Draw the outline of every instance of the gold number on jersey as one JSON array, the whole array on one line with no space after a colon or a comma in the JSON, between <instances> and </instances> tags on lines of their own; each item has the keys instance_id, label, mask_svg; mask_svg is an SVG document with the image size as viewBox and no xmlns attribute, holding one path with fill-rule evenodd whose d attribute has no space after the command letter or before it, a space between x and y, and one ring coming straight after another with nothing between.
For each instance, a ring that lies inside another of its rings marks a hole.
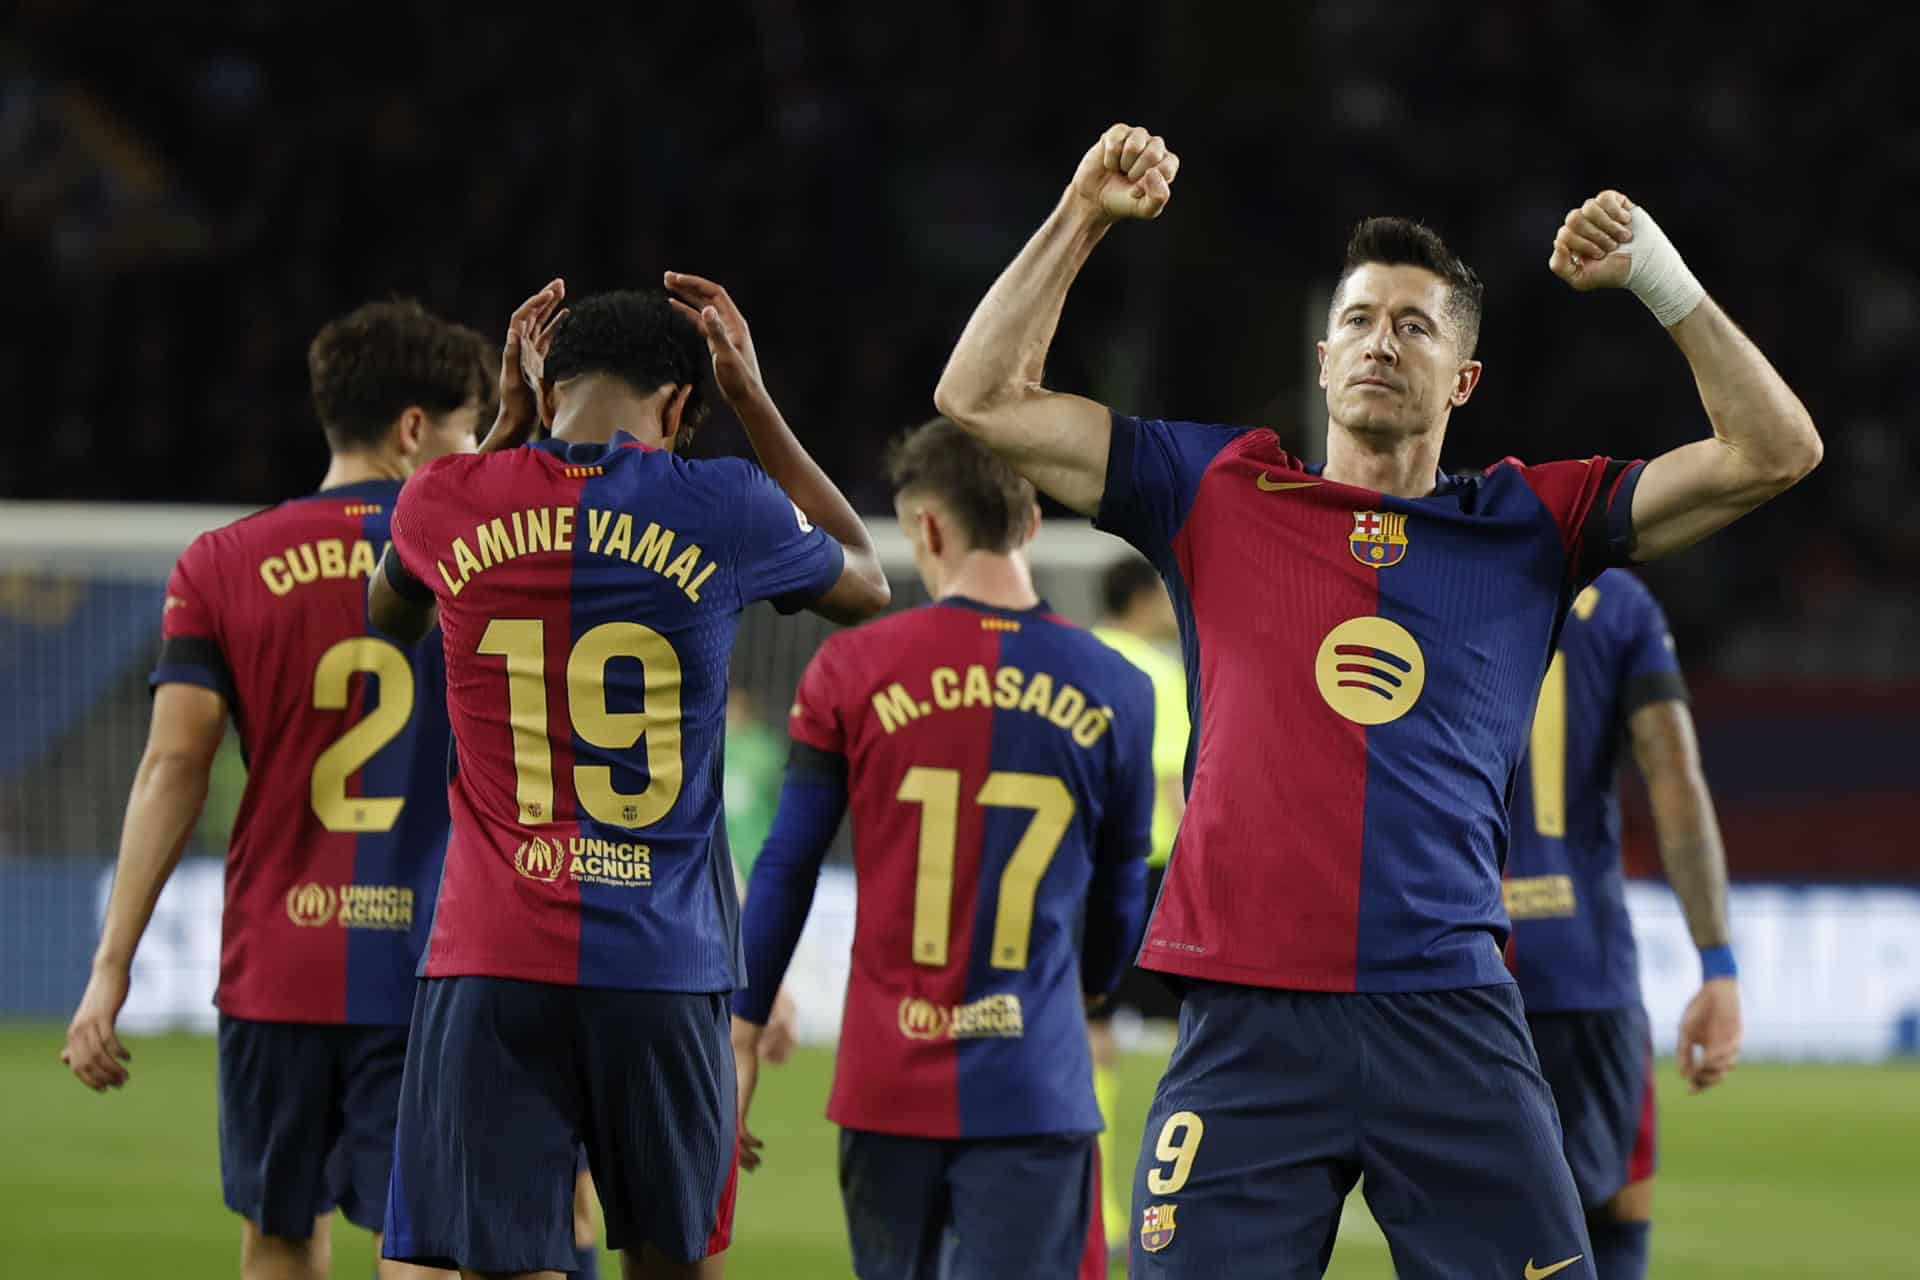
<instances>
[{"instance_id":1,"label":"gold number on jersey","mask_svg":"<svg viewBox=\"0 0 1920 1280\"><path fill-rule=\"evenodd\" d=\"M1204 1123L1195 1112L1179 1111L1168 1117L1160 1133L1156 1147L1157 1160L1172 1162L1172 1167L1166 1174L1156 1167L1148 1169L1147 1186L1152 1194L1162 1196L1176 1194L1187 1184L1204 1132Z\"/></svg>"},{"instance_id":2,"label":"gold number on jersey","mask_svg":"<svg viewBox=\"0 0 1920 1280\"><path fill-rule=\"evenodd\" d=\"M1563 655L1556 650L1543 681L1532 726L1529 750L1529 769L1536 829L1541 836L1560 838L1566 835L1565 773L1566 767L1566 673Z\"/></svg>"},{"instance_id":3,"label":"gold number on jersey","mask_svg":"<svg viewBox=\"0 0 1920 1280\"><path fill-rule=\"evenodd\" d=\"M1077 807L1065 783L1055 776L997 771L990 774L974 799L978 805L1032 810L1033 815L1000 877L990 959L993 968L1018 971L1027 966L1035 903L1041 881L1066 834ZM921 807L913 923L912 960L921 965L940 968L948 963L952 892L957 844L960 772L952 769L917 766L906 772L895 798Z\"/></svg>"},{"instance_id":4,"label":"gold number on jersey","mask_svg":"<svg viewBox=\"0 0 1920 1280\"><path fill-rule=\"evenodd\" d=\"M313 706L319 710L343 711L349 706L351 678L356 673L372 674L378 681L377 697L362 719L316 757L310 779L310 804L323 826L331 832L373 833L389 831L396 823L406 800L402 797L351 796L347 792L347 780L406 728L414 706L414 676L407 654L389 642L362 635L338 642L326 650L316 665L313 678Z\"/></svg>"},{"instance_id":5,"label":"gold number on jersey","mask_svg":"<svg viewBox=\"0 0 1920 1280\"><path fill-rule=\"evenodd\" d=\"M584 814L606 825L635 829L657 822L673 808L683 785L680 694L683 668L667 638L638 623L615 622L599 625L581 636L569 656L566 672L569 717L573 731L585 742L608 751L628 751L645 737L649 779L641 791L627 794L614 788L610 765L577 765L573 772L574 791ZM478 653L505 657L520 824L531 826L552 822L554 783L547 708L544 624L539 619L493 619L476 647ZM644 691L640 710L614 712L605 701L607 664L622 657L642 663Z\"/></svg>"}]
</instances>

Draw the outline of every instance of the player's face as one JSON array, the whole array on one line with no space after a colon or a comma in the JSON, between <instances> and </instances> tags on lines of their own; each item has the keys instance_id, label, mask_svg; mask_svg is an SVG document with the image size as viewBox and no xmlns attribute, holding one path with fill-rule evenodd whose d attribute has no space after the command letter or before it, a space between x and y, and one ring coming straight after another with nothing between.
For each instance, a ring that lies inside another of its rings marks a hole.
<instances>
[{"instance_id":1,"label":"player's face","mask_svg":"<svg viewBox=\"0 0 1920 1280\"><path fill-rule=\"evenodd\" d=\"M412 460L416 469L448 454L476 452L481 403L474 399L443 415L428 415L421 428L418 455Z\"/></svg>"},{"instance_id":2,"label":"player's face","mask_svg":"<svg viewBox=\"0 0 1920 1280\"><path fill-rule=\"evenodd\" d=\"M1465 403L1478 380L1480 364L1460 357L1452 326L1445 318L1449 287L1443 278L1419 266L1365 264L1348 276L1333 304L1328 336L1318 347L1321 386L1325 389L1330 421L1353 430L1401 435L1425 433L1443 425L1451 408Z\"/></svg>"}]
</instances>

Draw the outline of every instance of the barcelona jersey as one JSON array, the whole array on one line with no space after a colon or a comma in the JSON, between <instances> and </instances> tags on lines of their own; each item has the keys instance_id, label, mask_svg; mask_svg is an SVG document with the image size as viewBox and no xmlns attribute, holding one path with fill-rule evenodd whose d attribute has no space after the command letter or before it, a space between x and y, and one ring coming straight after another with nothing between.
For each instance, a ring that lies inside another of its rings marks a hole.
<instances>
[{"instance_id":1,"label":"barcelona jersey","mask_svg":"<svg viewBox=\"0 0 1920 1280\"><path fill-rule=\"evenodd\" d=\"M399 481L371 481L323 490L204 534L183 553L170 576L163 608L163 650L150 683L193 683L219 692L234 720L249 770L226 861L218 1006L229 1016L264 1021L398 1026L407 1023L449 821L444 776L448 737L438 636L407 648L371 629L366 612L367 584L386 545Z\"/></svg>"},{"instance_id":2,"label":"barcelona jersey","mask_svg":"<svg viewBox=\"0 0 1920 1280\"><path fill-rule=\"evenodd\" d=\"M395 552L436 601L445 645L448 707L457 747L447 862L423 967L425 976L483 975L571 985L699 993L732 990L739 974L738 909L721 820L721 760L729 659L741 611L757 599L795 610L827 592L843 570L840 545L812 526L765 473L744 459L690 461L616 434L608 446L550 442L502 453L445 457L415 475L401 496L394 523Z\"/></svg>"},{"instance_id":3,"label":"barcelona jersey","mask_svg":"<svg viewBox=\"0 0 1920 1280\"><path fill-rule=\"evenodd\" d=\"M1622 569L1605 572L1576 598L1540 692L1527 755L1514 793L1505 896L1513 930L1508 959L1530 1012L1614 1009L1640 1003L1637 955L1625 900L1617 780L1630 717L1646 705L1687 697L1665 616L1639 579Z\"/></svg>"},{"instance_id":4,"label":"barcelona jersey","mask_svg":"<svg viewBox=\"0 0 1920 1280\"><path fill-rule=\"evenodd\" d=\"M789 722L797 757L808 750L843 760L858 890L854 941L829 1117L846 1128L930 1138L977 1138L1097 1132L1102 1125L1093 1090L1082 994L1106 983L1082 972L1083 948L1090 903L1120 864L1141 865L1149 847L1152 806L1153 691L1147 678L1121 655L1044 607L1018 612L952 597L829 637L803 676Z\"/></svg>"},{"instance_id":5,"label":"barcelona jersey","mask_svg":"<svg viewBox=\"0 0 1920 1280\"><path fill-rule=\"evenodd\" d=\"M1323 991L1408 992L1508 983L1500 871L1507 844L1507 800L1527 734L1527 721L1571 597L1603 567L1626 559L1638 465L1602 458L1527 466L1508 459L1481 475L1438 476L1432 494L1407 499L1328 480L1284 453L1271 431L1115 417L1098 526L1126 538L1161 570L1180 618L1193 730L1187 761L1189 802L1139 961L1143 968L1235 984Z\"/></svg>"}]
</instances>

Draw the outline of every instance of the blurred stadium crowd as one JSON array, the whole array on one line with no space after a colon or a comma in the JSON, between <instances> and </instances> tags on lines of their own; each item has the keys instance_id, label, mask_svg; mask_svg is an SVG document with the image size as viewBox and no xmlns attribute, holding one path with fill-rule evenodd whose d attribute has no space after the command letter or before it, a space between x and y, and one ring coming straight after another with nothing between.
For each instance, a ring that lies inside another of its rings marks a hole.
<instances>
[{"instance_id":1,"label":"blurred stadium crowd","mask_svg":"<svg viewBox=\"0 0 1920 1280\"><path fill-rule=\"evenodd\" d=\"M1882 104L1898 100L1906 13L1878 16L1873 39L1785 23L1719 42L1713 16L1663 8L1656 22L1569 2L1509 0L1418 16L1384 0L1247 8L1228 19L1202 7L1069 3L896 8L774 1L482 11L451 3L119 4L24 0L0 44L0 391L22 425L0 443L0 496L265 503L313 485L323 454L306 400L305 343L323 320L368 297L401 292L492 333L531 285L562 272L576 291L655 281L666 265L721 277L753 319L772 384L818 456L868 510L885 509L878 442L931 410L931 385L973 300L1044 211L1073 155L1111 118L1150 119L1184 155L1180 202L1161 225L1124 230L1077 290L1050 380L1145 414L1266 423L1304 450L1318 304L1353 219L1381 211L1432 221L1486 277L1485 385L1451 430L1450 463L1665 448L1702 428L1686 369L1631 300L1573 298L1544 269L1550 235L1571 201L1612 184L1655 209L1696 270L1807 398L1829 441L1827 464L1788 502L1652 574L1689 661L1731 676L1908 677L1920 666L1920 521L1914 512L1920 268L1891 247L1920 211L1920 132L1875 127ZM723 423L701 447L738 451L744 439Z\"/></svg>"}]
</instances>

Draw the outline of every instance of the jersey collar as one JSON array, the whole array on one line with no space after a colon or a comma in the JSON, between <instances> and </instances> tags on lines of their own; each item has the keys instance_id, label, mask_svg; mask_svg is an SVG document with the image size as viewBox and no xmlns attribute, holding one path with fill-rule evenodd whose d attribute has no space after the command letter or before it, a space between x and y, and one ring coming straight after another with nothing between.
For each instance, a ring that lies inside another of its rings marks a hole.
<instances>
[{"instance_id":1,"label":"jersey collar","mask_svg":"<svg viewBox=\"0 0 1920 1280\"><path fill-rule=\"evenodd\" d=\"M1435 489L1427 497L1436 497L1449 494L1460 486L1460 478L1449 474L1437 467L1435 475ZM1316 476L1322 476L1326 463L1324 461L1306 464L1301 468L1305 473ZM1416 502L1421 499L1405 499Z\"/></svg>"},{"instance_id":2,"label":"jersey collar","mask_svg":"<svg viewBox=\"0 0 1920 1280\"><path fill-rule=\"evenodd\" d=\"M328 487L303 496L304 499L363 499L388 498L398 491L403 482L396 479L370 479L363 481Z\"/></svg>"},{"instance_id":3,"label":"jersey collar","mask_svg":"<svg viewBox=\"0 0 1920 1280\"><path fill-rule=\"evenodd\" d=\"M529 446L567 462L576 464L591 463L620 448L634 448L649 452L657 451L656 447L642 443L631 433L616 430L605 445L586 442L571 443L552 438L536 441Z\"/></svg>"},{"instance_id":4,"label":"jersey collar","mask_svg":"<svg viewBox=\"0 0 1920 1280\"><path fill-rule=\"evenodd\" d=\"M938 605L951 605L990 615L1014 618L1034 617L1054 613L1048 601L1042 596L1036 605L1028 609L1014 609L992 605L961 595L947 595L933 602Z\"/></svg>"}]
</instances>

